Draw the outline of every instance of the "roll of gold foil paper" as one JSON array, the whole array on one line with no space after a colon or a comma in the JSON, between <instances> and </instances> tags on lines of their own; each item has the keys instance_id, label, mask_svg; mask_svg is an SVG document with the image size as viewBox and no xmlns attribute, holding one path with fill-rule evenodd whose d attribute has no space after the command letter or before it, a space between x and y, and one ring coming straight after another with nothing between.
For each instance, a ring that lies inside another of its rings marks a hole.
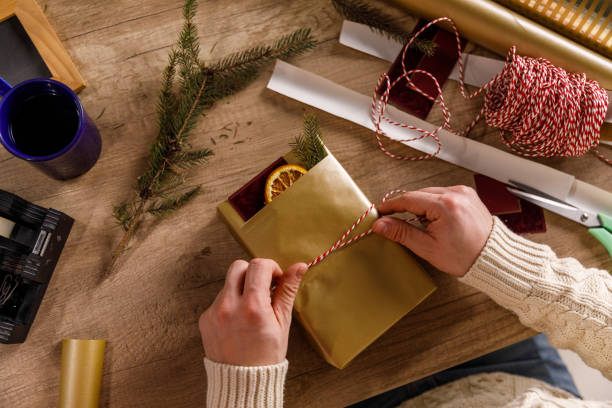
<instances>
[{"instance_id":1,"label":"roll of gold foil paper","mask_svg":"<svg viewBox=\"0 0 612 408\"><path fill-rule=\"evenodd\" d=\"M505 56L512 45L516 45L519 54L534 57L545 57L555 64L571 72L585 72L588 78L598 81L603 88L612 90L612 61L605 57L547 28L527 18L489 0L438 0L434 1L412 0L392 0L392 2L405 8L411 13L431 20L443 16L450 17L458 28L460 35L486 48Z\"/></svg>"},{"instance_id":2,"label":"roll of gold foil paper","mask_svg":"<svg viewBox=\"0 0 612 408\"><path fill-rule=\"evenodd\" d=\"M92 340L64 339L62 343L62 355L60 385L59 400L58 408L98 408L104 355L106 340Z\"/></svg>"}]
</instances>

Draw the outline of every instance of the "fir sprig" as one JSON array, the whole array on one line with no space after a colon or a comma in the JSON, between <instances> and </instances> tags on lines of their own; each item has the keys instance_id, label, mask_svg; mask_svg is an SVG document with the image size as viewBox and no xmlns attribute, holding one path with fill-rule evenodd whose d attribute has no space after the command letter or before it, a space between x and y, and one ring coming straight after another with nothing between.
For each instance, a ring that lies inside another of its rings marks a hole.
<instances>
[{"instance_id":1,"label":"fir sprig","mask_svg":"<svg viewBox=\"0 0 612 408\"><path fill-rule=\"evenodd\" d=\"M308 170L313 167L325 157L328 155L321 137L321 133L318 121L316 116L312 114L306 114L303 118L304 129L302 133L295 137L294 141L290 144L298 158Z\"/></svg>"},{"instance_id":2,"label":"fir sprig","mask_svg":"<svg viewBox=\"0 0 612 408\"><path fill-rule=\"evenodd\" d=\"M311 30L308 28L302 28L282 37L271 45L267 46L258 46L245 51L232 54L223 58L217 62L211 65L210 70L214 72L225 71L233 69L244 69L248 66L254 66L259 67L276 58L287 58L297 54L303 52L305 48L313 48L316 44L315 40L311 37Z\"/></svg>"},{"instance_id":3,"label":"fir sprig","mask_svg":"<svg viewBox=\"0 0 612 408\"><path fill-rule=\"evenodd\" d=\"M277 59L285 59L302 53L316 46L316 41L312 38L310 28L297 30L282 37L269 46L259 46L240 52L232 54L212 64L205 69L211 85L207 87L207 97L217 100L225 96L230 95L244 88L256 78L261 68L268 63Z\"/></svg>"},{"instance_id":4,"label":"fir sprig","mask_svg":"<svg viewBox=\"0 0 612 408\"><path fill-rule=\"evenodd\" d=\"M158 216L162 216L167 215L175 211L184 205L192 199L199 193L201 188L199 185L195 187L191 188L188 191L174 197L167 198L160 202L151 205L147 210L147 212L153 215Z\"/></svg>"},{"instance_id":5,"label":"fir sprig","mask_svg":"<svg viewBox=\"0 0 612 408\"><path fill-rule=\"evenodd\" d=\"M124 253L140 222L146 214L161 217L176 211L196 196L201 190L200 186L185 187L186 171L193 166L206 163L213 153L210 149L190 150L188 139L203 111L213 106L215 102L244 88L255 79L264 65L277 58L286 58L298 55L314 47L317 43L312 37L309 29L300 29L281 38L270 46L258 46L226 57L212 64L205 64L199 57L199 41L196 28L193 22L197 7L197 0L186 0L183 9L184 24L176 45L169 53L168 64L163 72L162 83L157 102L158 136L151 146L147 169L136 181L136 193L132 199L114 207L113 216L124 231L123 237L113 252L109 270L112 270L119 256Z\"/></svg>"},{"instance_id":6,"label":"fir sprig","mask_svg":"<svg viewBox=\"0 0 612 408\"><path fill-rule=\"evenodd\" d=\"M407 43L411 37L411 33L403 29L391 16L361 0L330 0L337 12L347 20L362 24L368 25L374 31L382 34L403 44ZM416 48L424 54L430 57L434 55L437 44L433 41L416 38L410 46Z\"/></svg>"}]
</instances>

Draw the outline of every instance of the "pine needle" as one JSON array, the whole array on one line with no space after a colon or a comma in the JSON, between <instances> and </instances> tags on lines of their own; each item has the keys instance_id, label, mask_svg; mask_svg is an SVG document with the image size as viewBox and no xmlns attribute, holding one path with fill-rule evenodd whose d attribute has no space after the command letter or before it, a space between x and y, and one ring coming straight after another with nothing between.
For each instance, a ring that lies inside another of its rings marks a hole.
<instances>
[{"instance_id":1,"label":"pine needle","mask_svg":"<svg viewBox=\"0 0 612 408\"><path fill-rule=\"evenodd\" d=\"M302 28L282 37L271 45L265 46L259 46L243 51L228 55L217 62L212 64L208 70L214 73L219 72L228 71L236 69L243 70L247 67L261 66L277 58L283 59L300 54L316 46L316 41L311 37L311 28Z\"/></svg>"},{"instance_id":2,"label":"pine needle","mask_svg":"<svg viewBox=\"0 0 612 408\"><path fill-rule=\"evenodd\" d=\"M200 186L197 186L184 193L165 199L159 203L156 203L150 206L147 210L147 212L157 217L162 217L167 215L177 210L182 207L190 201L200 192L201 188Z\"/></svg>"},{"instance_id":3,"label":"pine needle","mask_svg":"<svg viewBox=\"0 0 612 408\"><path fill-rule=\"evenodd\" d=\"M327 156L327 152L324 145L321 137L321 133L318 121L316 116L312 114L306 114L303 118L304 130L300 135L296 136L294 140L290 145L294 150L295 153L306 169L309 170Z\"/></svg>"},{"instance_id":4,"label":"pine needle","mask_svg":"<svg viewBox=\"0 0 612 408\"><path fill-rule=\"evenodd\" d=\"M211 81L207 91L206 97L213 100L217 100L237 92L245 87L255 79L263 66L277 59L285 59L302 54L316 46L316 41L312 38L310 28L296 30L290 34L284 36L269 46L259 46L230 55L209 66L206 71Z\"/></svg>"},{"instance_id":5,"label":"pine needle","mask_svg":"<svg viewBox=\"0 0 612 408\"><path fill-rule=\"evenodd\" d=\"M338 13L347 20L362 24L368 25L374 31L393 39L402 44L406 44L411 39L411 33L403 29L400 25L395 22L393 18L385 13L381 10L372 6L361 0L331 0L332 4ZM427 56L434 56L437 44L433 41L416 38L411 45Z\"/></svg>"},{"instance_id":6,"label":"pine needle","mask_svg":"<svg viewBox=\"0 0 612 408\"><path fill-rule=\"evenodd\" d=\"M207 162L209 157L213 155L212 149L203 149L186 152L180 152L173 155L172 159L172 163L176 164L179 168L188 168L196 165L203 164Z\"/></svg>"},{"instance_id":7,"label":"pine needle","mask_svg":"<svg viewBox=\"0 0 612 408\"><path fill-rule=\"evenodd\" d=\"M289 58L300 54L314 47L316 42L311 35L310 29L300 29L282 37L270 45L258 46L230 55L210 65L205 64L199 57L200 46L196 28L193 22L197 7L197 0L185 0L183 8L184 24L176 45L169 53L168 64L164 70L157 105L157 112L159 131L156 140L151 144L147 168L136 181L136 192L132 199L113 207L113 215L117 223L125 232L112 254L108 271L112 271L117 260L126 250L143 216L149 214L159 217L172 213L182 207L196 196L201 190L200 186L193 187L186 192L181 192L187 179L186 172L192 167L206 163L213 154L212 150L206 148L190 150L189 139L198 119L204 117L203 113L221 99L242 89L254 80L265 65L277 58Z\"/></svg>"}]
</instances>

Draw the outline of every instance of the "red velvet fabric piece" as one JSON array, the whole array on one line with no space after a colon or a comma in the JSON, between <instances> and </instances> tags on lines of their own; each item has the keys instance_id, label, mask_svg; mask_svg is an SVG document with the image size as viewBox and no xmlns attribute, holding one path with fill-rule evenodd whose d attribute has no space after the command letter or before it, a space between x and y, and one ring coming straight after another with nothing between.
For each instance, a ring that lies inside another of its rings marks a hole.
<instances>
[{"instance_id":1,"label":"red velvet fabric piece","mask_svg":"<svg viewBox=\"0 0 612 408\"><path fill-rule=\"evenodd\" d=\"M281 157L257 175L242 187L230 196L228 200L231 205L245 222L252 217L265 206L265 184L268 177L274 170L283 165L288 163Z\"/></svg>"},{"instance_id":2,"label":"red velvet fabric piece","mask_svg":"<svg viewBox=\"0 0 612 408\"><path fill-rule=\"evenodd\" d=\"M538 206L515 196L506 189L507 185L484 175L476 174L474 176L477 194L492 214L497 215L504 224L512 231L519 234L546 232L546 225L543 210Z\"/></svg>"},{"instance_id":3,"label":"red velvet fabric piece","mask_svg":"<svg viewBox=\"0 0 612 408\"><path fill-rule=\"evenodd\" d=\"M446 81L458 59L455 35L436 26L431 26L421 34L418 38L422 39L433 40L437 45L434 56L426 56L413 46L406 51L406 70L420 69L431 73L438 81L441 88ZM406 85L406 80L402 79L391 91L389 101L393 106L425 120L434 103L414 90L409 89ZM438 93L434 83L429 77L416 73L411 77L415 85L433 97L437 97ZM403 71L401 63L402 53L400 53L388 71L391 82L401 75ZM420 20L412 32L413 35L422 28L428 22ZM467 40L461 39L462 50L465 46ZM386 89L385 84L383 83L377 92Z\"/></svg>"},{"instance_id":4,"label":"red velvet fabric piece","mask_svg":"<svg viewBox=\"0 0 612 408\"><path fill-rule=\"evenodd\" d=\"M520 199L508 191L505 184L481 174L475 174L474 177L476 189L480 198L491 213L496 215L516 213L521 211Z\"/></svg>"},{"instance_id":5,"label":"red velvet fabric piece","mask_svg":"<svg viewBox=\"0 0 612 408\"><path fill-rule=\"evenodd\" d=\"M542 233L546 232L546 224L542 208L530 202L519 198L522 210L518 213L498 215L498 216L510 230L518 234L538 233Z\"/></svg>"}]
</instances>

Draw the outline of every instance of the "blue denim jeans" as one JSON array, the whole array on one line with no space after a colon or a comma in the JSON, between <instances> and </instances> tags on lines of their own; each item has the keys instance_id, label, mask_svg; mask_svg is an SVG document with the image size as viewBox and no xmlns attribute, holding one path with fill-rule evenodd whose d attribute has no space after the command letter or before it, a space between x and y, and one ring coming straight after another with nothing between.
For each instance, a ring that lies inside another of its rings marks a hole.
<instances>
[{"instance_id":1,"label":"blue denim jeans","mask_svg":"<svg viewBox=\"0 0 612 408\"><path fill-rule=\"evenodd\" d=\"M545 335L541 334L531 338L470 361L368 399L350 406L350 408L389 408L394 407L406 400L418 396L424 392L467 376L480 373L495 372L503 372L538 379L565 390L580 398L579 394L571 376L556 350L549 344Z\"/></svg>"}]
</instances>

